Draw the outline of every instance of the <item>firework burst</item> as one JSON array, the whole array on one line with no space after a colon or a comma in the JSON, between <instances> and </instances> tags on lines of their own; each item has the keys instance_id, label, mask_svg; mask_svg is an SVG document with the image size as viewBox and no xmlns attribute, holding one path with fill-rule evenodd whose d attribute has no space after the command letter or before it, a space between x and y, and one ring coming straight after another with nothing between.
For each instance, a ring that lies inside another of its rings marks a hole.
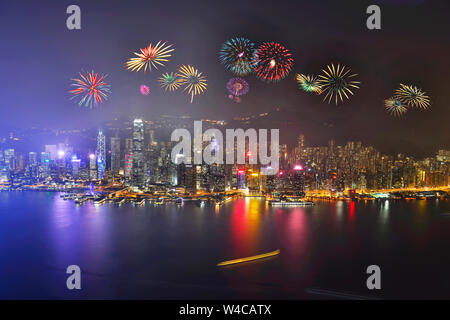
<instances>
[{"instance_id":1,"label":"firework burst","mask_svg":"<svg viewBox=\"0 0 450 320\"><path fill-rule=\"evenodd\" d=\"M248 83L243 79L241 78L233 78L228 81L226 86L228 91L231 95L236 96L236 97L244 95L248 93L249 87Z\"/></svg>"},{"instance_id":2,"label":"firework burst","mask_svg":"<svg viewBox=\"0 0 450 320\"><path fill-rule=\"evenodd\" d=\"M85 73L83 71L79 73L80 78L76 78L72 79L73 83L70 85L76 88L68 92L74 95L69 99L78 99L78 103L81 107L83 104L87 107L92 108L107 99L107 94L111 92L110 87L104 80L106 77L106 75L100 75L94 71Z\"/></svg>"},{"instance_id":3,"label":"firework burst","mask_svg":"<svg viewBox=\"0 0 450 320\"><path fill-rule=\"evenodd\" d=\"M172 72L170 73L166 73L162 74L160 78L157 79L160 83L161 89L162 87L165 91L169 90L170 92L175 91L180 87L180 80L177 75Z\"/></svg>"},{"instance_id":4,"label":"firework burst","mask_svg":"<svg viewBox=\"0 0 450 320\"><path fill-rule=\"evenodd\" d=\"M407 112L407 107L404 106L402 102L393 97L384 101L385 105L385 110L386 108L387 112L394 116L400 116Z\"/></svg>"},{"instance_id":5,"label":"firework burst","mask_svg":"<svg viewBox=\"0 0 450 320\"><path fill-rule=\"evenodd\" d=\"M149 87L145 85L141 85L140 88L140 90L141 94L146 96L150 94L150 89Z\"/></svg>"},{"instance_id":6,"label":"firework burst","mask_svg":"<svg viewBox=\"0 0 450 320\"><path fill-rule=\"evenodd\" d=\"M321 94L322 90L318 82L318 78L315 76L306 75L302 74L297 74L296 76L296 80L300 88L305 91L309 93L313 92L317 94Z\"/></svg>"},{"instance_id":7,"label":"firework burst","mask_svg":"<svg viewBox=\"0 0 450 320\"><path fill-rule=\"evenodd\" d=\"M291 52L283 46L278 43L272 42L266 42L259 46L254 55L253 60L254 71L257 77L268 82L276 82L286 77L290 71L293 65L293 60Z\"/></svg>"},{"instance_id":8,"label":"firework burst","mask_svg":"<svg viewBox=\"0 0 450 320\"><path fill-rule=\"evenodd\" d=\"M166 42L162 43L160 40L156 45L153 46L152 43L147 47L140 49L141 53L135 52L134 53L137 57L130 58L126 63L126 66L128 70L139 72L143 68L145 73L147 69L151 72L152 68L158 69L158 66L164 66L164 63L170 61L167 59L171 57L171 52L174 51L171 45L166 45Z\"/></svg>"},{"instance_id":9,"label":"firework burst","mask_svg":"<svg viewBox=\"0 0 450 320\"><path fill-rule=\"evenodd\" d=\"M255 51L255 46L250 40L243 38L233 38L223 44L219 53L219 59L221 63L225 65L225 68L229 70L235 74L239 76L243 76L247 75L252 72L253 68L252 63L253 55Z\"/></svg>"},{"instance_id":10,"label":"firework burst","mask_svg":"<svg viewBox=\"0 0 450 320\"><path fill-rule=\"evenodd\" d=\"M191 104L194 96L202 94L207 90L207 81L205 76L194 67L190 65L182 65L179 69L177 75L179 77L181 86L184 86L183 92L187 90L187 94L191 96Z\"/></svg>"},{"instance_id":11,"label":"firework burst","mask_svg":"<svg viewBox=\"0 0 450 320\"><path fill-rule=\"evenodd\" d=\"M350 74L351 70L343 66L341 67L338 63L337 68L332 64L327 66L328 71L323 69L323 74L319 76L318 82L323 92L327 92L324 98L324 102L328 97L328 103L330 103L334 96L336 105L338 104L338 97L343 103L343 97L349 98L348 94L353 95L352 89L354 88L359 89L360 82L352 79L358 75L356 74Z\"/></svg>"},{"instance_id":12,"label":"firework burst","mask_svg":"<svg viewBox=\"0 0 450 320\"><path fill-rule=\"evenodd\" d=\"M431 104L430 98L420 89L415 86L408 86L400 83L400 88L396 90L394 96L396 99L410 107L417 107L422 110L425 110L429 108Z\"/></svg>"}]
</instances>

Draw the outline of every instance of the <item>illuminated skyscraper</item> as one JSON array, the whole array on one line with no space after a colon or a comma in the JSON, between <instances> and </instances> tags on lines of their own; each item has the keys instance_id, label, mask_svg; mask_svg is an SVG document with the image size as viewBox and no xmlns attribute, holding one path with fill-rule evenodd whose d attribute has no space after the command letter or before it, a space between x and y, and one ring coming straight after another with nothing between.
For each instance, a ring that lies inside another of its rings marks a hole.
<instances>
[{"instance_id":1,"label":"illuminated skyscraper","mask_svg":"<svg viewBox=\"0 0 450 320\"><path fill-rule=\"evenodd\" d=\"M97 170L96 161L96 157L94 154L90 154L89 159L89 176L90 180L96 180L97 178Z\"/></svg>"},{"instance_id":2,"label":"illuminated skyscraper","mask_svg":"<svg viewBox=\"0 0 450 320\"><path fill-rule=\"evenodd\" d=\"M49 154L50 156L50 158L49 159L53 161L57 159L58 152L57 151L57 146L55 145L45 145L45 152Z\"/></svg>"},{"instance_id":3,"label":"illuminated skyscraper","mask_svg":"<svg viewBox=\"0 0 450 320\"><path fill-rule=\"evenodd\" d=\"M27 168L28 168L29 177L33 180L37 180L37 179L39 175L38 169L37 154L36 152L29 152L28 160L28 164Z\"/></svg>"},{"instance_id":4,"label":"illuminated skyscraper","mask_svg":"<svg viewBox=\"0 0 450 320\"><path fill-rule=\"evenodd\" d=\"M74 179L78 179L79 178L79 174L80 164L81 160L79 158L78 160L76 156L73 156L71 161L72 169L72 176Z\"/></svg>"},{"instance_id":5,"label":"illuminated skyscraper","mask_svg":"<svg viewBox=\"0 0 450 320\"><path fill-rule=\"evenodd\" d=\"M237 184L236 188L239 189L244 189L245 187L245 170L243 169L238 169L236 174Z\"/></svg>"},{"instance_id":6,"label":"illuminated skyscraper","mask_svg":"<svg viewBox=\"0 0 450 320\"><path fill-rule=\"evenodd\" d=\"M35 152L29 152L29 154L28 161L29 165L37 165L37 153Z\"/></svg>"},{"instance_id":7,"label":"illuminated skyscraper","mask_svg":"<svg viewBox=\"0 0 450 320\"><path fill-rule=\"evenodd\" d=\"M46 179L49 177L50 173L50 167L51 155L47 152L42 152L40 162L41 162L40 166L39 177L42 179Z\"/></svg>"},{"instance_id":8,"label":"illuminated skyscraper","mask_svg":"<svg viewBox=\"0 0 450 320\"><path fill-rule=\"evenodd\" d=\"M4 158L5 164L8 168L10 171L14 171L16 167L15 150L13 149L6 149L4 153Z\"/></svg>"},{"instance_id":9,"label":"illuminated skyscraper","mask_svg":"<svg viewBox=\"0 0 450 320\"><path fill-rule=\"evenodd\" d=\"M105 137L102 132L103 131L99 130L97 138L97 148L96 152L97 158L97 164L98 172L97 177L99 180L103 179L103 175L105 170L106 164L106 154Z\"/></svg>"},{"instance_id":10,"label":"illuminated skyscraper","mask_svg":"<svg viewBox=\"0 0 450 320\"><path fill-rule=\"evenodd\" d=\"M111 140L111 170L113 174L118 174L120 170L120 138L116 137L112 137Z\"/></svg>"},{"instance_id":11,"label":"illuminated skyscraper","mask_svg":"<svg viewBox=\"0 0 450 320\"><path fill-rule=\"evenodd\" d=\"M132 157L133 161L132 168L132 183L134 187L142 187L144 184L145 164L144 159L144 127L142 119L135 119L133 123L133 152Z\"/></svg>"}]
</instances>

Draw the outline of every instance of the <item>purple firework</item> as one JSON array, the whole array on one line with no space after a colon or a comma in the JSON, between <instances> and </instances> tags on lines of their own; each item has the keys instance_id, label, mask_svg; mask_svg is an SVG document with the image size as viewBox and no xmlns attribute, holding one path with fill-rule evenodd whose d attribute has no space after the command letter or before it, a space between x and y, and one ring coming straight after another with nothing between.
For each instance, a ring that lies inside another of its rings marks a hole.
<instances>
[{"instance_id":1,"label":"purple firework","mask_svg":"<svg viewBox=\"0 0 450 320\"><path fill-rule=\"evenodd\" d=\"M248 93L249 87L248 83L243 79L241 78L233 78L228 81L228 82L226 86L229 93L236 97L244 95Z\"/></svg>"}]
</instances>

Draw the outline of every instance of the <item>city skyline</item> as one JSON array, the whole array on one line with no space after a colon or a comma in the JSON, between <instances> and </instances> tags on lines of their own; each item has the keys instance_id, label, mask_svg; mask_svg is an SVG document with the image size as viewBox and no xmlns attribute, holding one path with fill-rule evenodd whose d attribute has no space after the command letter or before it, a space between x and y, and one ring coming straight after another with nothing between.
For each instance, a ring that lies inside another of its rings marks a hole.
<instances>
[{"instance_id":1,"label":"city skyline","mask_svg":"<svg viewBox=\"0 0 450 320\"><path fill-rule=\"evenodd\" d=\"M361 141L348 141L341 146L332 138L325 146L315 146L308 143L308 138L300 132L295 146L280 143L276 175L263 178L266 165L251 164L250 157L253 159L248 141L245 146L245 163L209 164L203 163L184 165L180 159L171 159L171 150L176 143L167 137L160 136L155 124L144 119L134 119L126 130L110 129L105 135L102 129L97 131L96 144L92 144L88 151L70 143L68 138L56 145L46 144L44 150L29 150L25 153L9 148L0 151L0 179L4 187L16 188L37 183L65 183L76 180L88 182L96 182L103 181L107 184L121 181L124 186L133 186L136 190L145 189L152 185L161 184L168 188L175 187L187 188L195 193L199 190L221 192L229 190L251 189L256 192L268 194L282 190L291 189L296 192L323 190L334 192L342 192L349 189L366 190L379 190L402 189L421 187L448 187L450 183L450 150L440 149L431 157L419 159L400 153L389 155L379 152L375 147L365 144ZM213 122L207 126L220 128L226 125ZM224 159L229 151L223 152Z\"/></svg>"}]
</instances>

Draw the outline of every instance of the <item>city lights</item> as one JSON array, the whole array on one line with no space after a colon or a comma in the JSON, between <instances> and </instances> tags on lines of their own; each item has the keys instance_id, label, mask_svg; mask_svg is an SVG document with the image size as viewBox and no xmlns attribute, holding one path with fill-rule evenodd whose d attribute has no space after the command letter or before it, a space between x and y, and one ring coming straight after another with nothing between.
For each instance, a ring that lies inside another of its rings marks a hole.
<instances>
[{"instance_id":1,"label":"city lights","mask_svg":"<svg viewBox=\"0 0 450 320\"><path fill-rule=\"evenodd\" d=\"M346 302L340 310L335 302L322 308L316 302L331 300L450 300L450 155L450 91L446 84L450 61L450 1L422 0L338 1L170 1L78 1L70 6L68 1L8 1L2 7L2 108L0 124L0 300L139 300L144 316L166 319L287 319L321 315L329 309L331 317L372 314L382 305L369 305L361 312ZM409 309L403 302L400 308L418 314L416 303ZM307 313L305 300L314 300L311 313ZM424 305L428 316L442 313ZM36 302L29 309L38 315ZM137 309L123 304L128 313ZM13 314L22 309L13 303Z\"/></svg>"}]
</instances>

